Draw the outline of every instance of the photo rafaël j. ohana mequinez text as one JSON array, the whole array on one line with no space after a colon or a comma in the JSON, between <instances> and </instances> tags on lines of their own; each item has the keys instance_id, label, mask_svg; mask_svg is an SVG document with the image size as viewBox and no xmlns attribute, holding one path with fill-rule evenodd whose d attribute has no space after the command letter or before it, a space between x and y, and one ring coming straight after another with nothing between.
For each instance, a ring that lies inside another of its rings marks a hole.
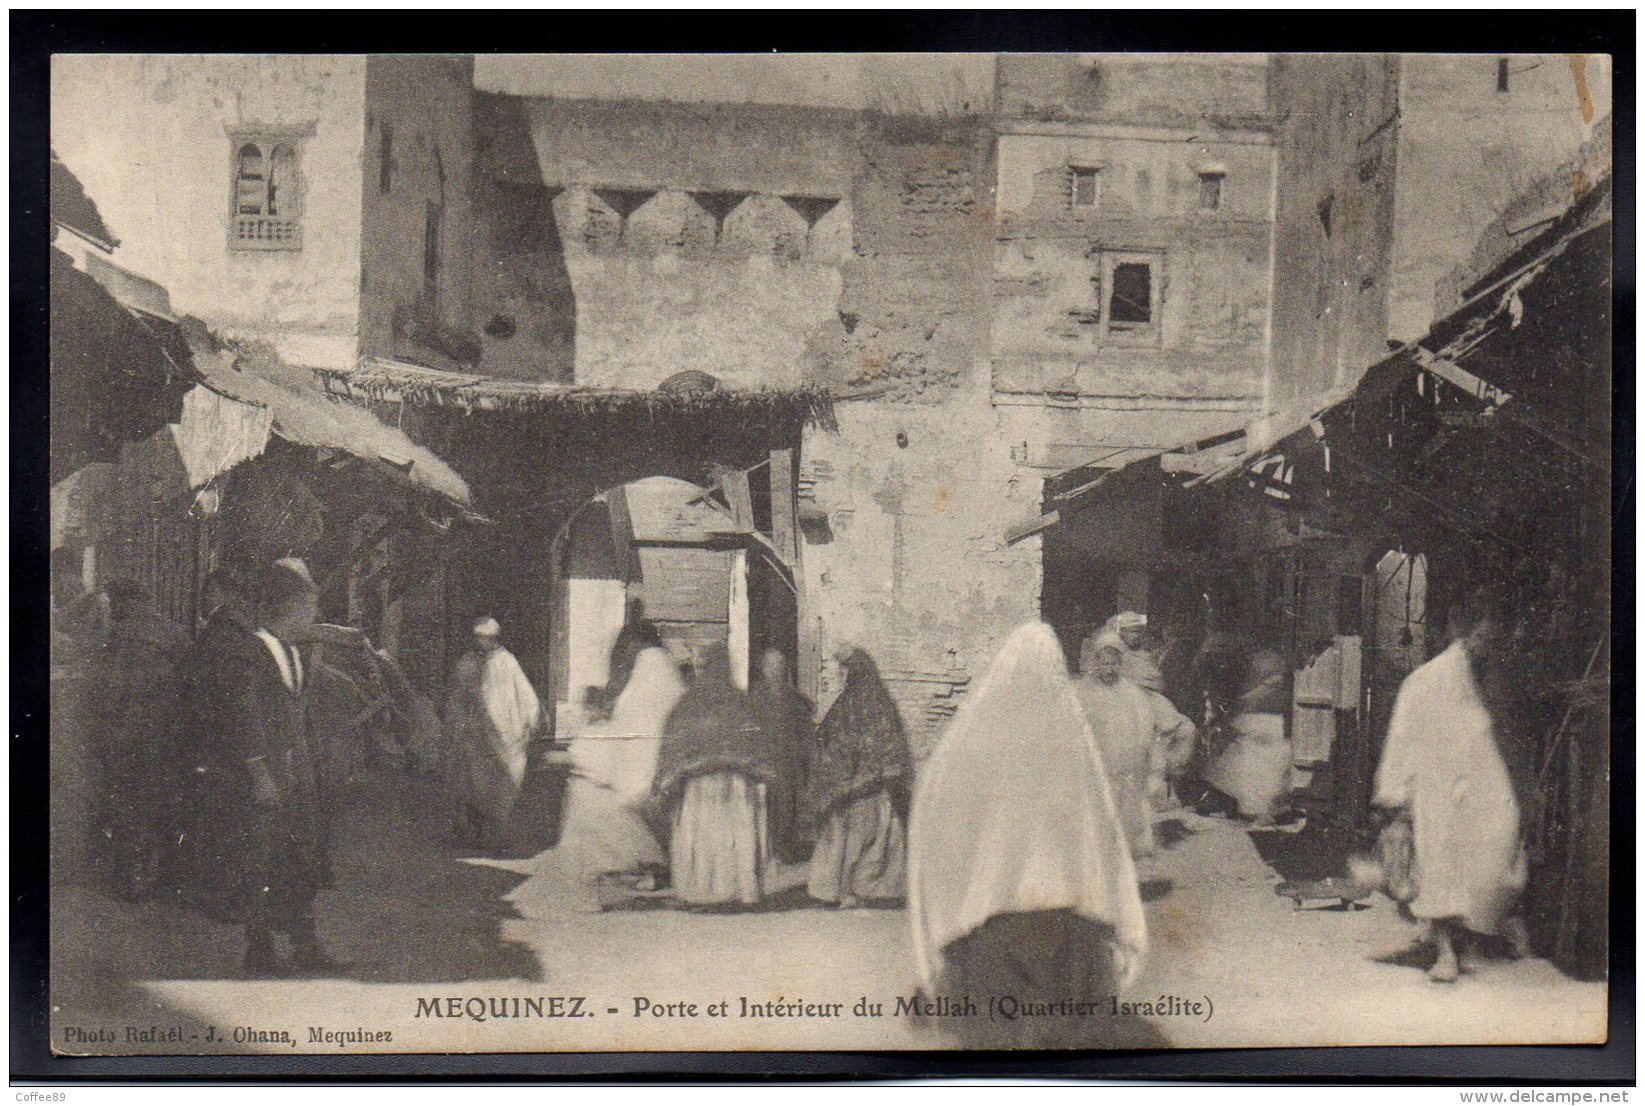
<instances>
[{"instance_id":1,"label":"photo rafa\u00ebl j. ohana mequinez text","mask_svg":"<svg viewBox=\"0 0 1645 1106\"><path fill-rule=\"evenodd\" d=\"M63 1055L1047 1049L1594 1043L1607 1039L1610 735L1612 58L1595 54L868 54L662 55L55 55L50 63L51 1047Z\"/></svg>"}]
</instances>

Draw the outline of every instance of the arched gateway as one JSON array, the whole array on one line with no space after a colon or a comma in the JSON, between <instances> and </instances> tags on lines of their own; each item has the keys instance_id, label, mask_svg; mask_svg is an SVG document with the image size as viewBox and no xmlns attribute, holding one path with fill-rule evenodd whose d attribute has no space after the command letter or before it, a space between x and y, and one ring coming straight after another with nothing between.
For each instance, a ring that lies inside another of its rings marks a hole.
<instances>
[{"instance_id":1,"label":"arched gateway","mask_svg":"<svg viewBox=\"0 0 1645 1106\"><path fill-rule=\"evenodd\" d=\"M652 476L597 493L561 526L551 548L552 623L549 646L549 679L561 735L570 734L581 724L585 689L607 683L609 658L630 601L639 600L671 652L682 662L690 662L707 646L723 642L730 648L734 676L745 685L752 646L770 643L791 652L791 643L773 639L769 627L793 623L793 591L779 582L769 561L750 552L747 538L724 508L711 501L705 488L675 477Z\"/></svg>"}]
</instances>

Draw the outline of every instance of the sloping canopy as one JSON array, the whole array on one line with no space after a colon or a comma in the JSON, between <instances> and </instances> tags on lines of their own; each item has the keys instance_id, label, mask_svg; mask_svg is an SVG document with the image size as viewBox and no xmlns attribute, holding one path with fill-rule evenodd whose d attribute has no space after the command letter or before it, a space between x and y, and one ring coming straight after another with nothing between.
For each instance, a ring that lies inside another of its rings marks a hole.
<instances>
[{"instance_id":1,"label":"sloping canopy","mask_svg":"<svg viewBox=\"0 0 1645 1106\"><path fill-rule=\"evenodd\" d=\"M105 224L97 207L85 191L83 185L53 151L50 159L49 198L50 217L53 221L109 248L117 246L119 241Z\"/></svg>"},{"instance_id":2,"label":"sloping canopy","mask_svg":"<svg viewBox=\"0 0 1645 1106\"><path fill-rule=\"evenodd\" d=\"M1573 421L1581 421L1587 394L1598 386L1608 393L1608 380L1598 381L1595 364L1558 365L1558 350L1543 350L1531 358L1493 354L1493 349L1520 328L1530 301L1560 299L1560 288L1585 282L1579 271L1596 249L1604 254L1607 279L1611 222L1610 181L1605 180L1534 241L1476 281L1467 300L1420 339L1399 348L1364 373L1355 386L1312 396L1287 409L1272 411L1221 443L1191 442L1159 455L1162 469L1188 475L1188 484L1210 483L1257 468L1275 454L1295 454L1312 440L1325 441L1329 424L1337 425L1333 439L1345 446L1344 436L1351 426L1356 437L1367 438L1367 418L1379 403L1401 405L1405 388L1424 373L1432 380L1409 389L1434 411L1425 413L1428 422L1480 417L1480 425L1512 426L1528 439L1527 455L1542 452L1537 446L1595 463L1604 452L1602 440L1572 441ZM1565 315L1572 305L1549 303L1542 310ZM1589 426L1578 437L1602 436L1608 428ZM1469 410L1440 414L1447 404L1459 402ZM1402 424L1411 411L1400 410ZM1441 445L1429 438L1435 453Z\"/></svg>"},{"instance_id":3,"label":"sloping canopy","mask_svg":"<svg viewBox=\"0 0 1645 1106\"><path fill-rule=\"evenodd\" d=\"M205 388L227 399L270 411L272 433L293 444L347 453L368 462L386 479L438 495L465 509L471 505L470 491L462 477L431 451L414 443L406 433L381 421L367 409L331 397L308 369L284 363L272 350L260 344L238 351L218 341L197 320L184 320L194 365Z\"/></svg>"},{"instance_id":4,"label":"sloping canopy","mask_svg":"<svg viewBox=\"0 0 1645 1106\"><path fill-rule=\"evenodd\" d=\"M118 461L122 446L143 440L179 417L183 396L194 382L185 345L171 323L129 311L93 277L76 269L68 257L56 249L50 250L49 326L50 422L49 478L53 485L90 463Z\"/></svg>"}]
</instances>

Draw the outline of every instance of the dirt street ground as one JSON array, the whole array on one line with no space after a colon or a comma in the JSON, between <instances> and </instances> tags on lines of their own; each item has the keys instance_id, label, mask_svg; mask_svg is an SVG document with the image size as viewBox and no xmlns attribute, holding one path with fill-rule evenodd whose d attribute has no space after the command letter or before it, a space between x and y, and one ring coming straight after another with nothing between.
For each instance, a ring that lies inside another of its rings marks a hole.
<instances>
[{"instance_id":1,"label":"dirt street ground","mask_svg":"<svg viewBox=\"0 0 1645 1106\"><path fill-rule=\"evenodd\" d=\"M347 967L344 979L239 979L240 933L163 902L126 905L83 883L54 891L54 1039L64 1052L348 1052L690 1049L891 1049L943 1047L943 1027L898 1012L897 1000L914 993L906 914L900 910L823 910L808 905L794 869L772 910L738 915L689 914L669 909L624 911L559 922L514 917L500 897L521 878L493 865L469 862L445 844L441 803L428 786L397 779L360 787L339 830L338 886L321 899L322 933ZM1119 1001L1152 1004L1140 1017L1104 1021L1102 1040L1127 1045L1222 1046L1588 1042L1605 1038L1605 986L1570 980L1543 960L1481 962L1456 985L1431 985L1406 953L1414 932L1379 895L1366 910L1295 909L1271 890L1280 877L1262 859L1286 843L1227 821L1182 814L1161 823L1170 846L1141 870L1151 941L1148 966Z\"/></svg>"}]
</instances>

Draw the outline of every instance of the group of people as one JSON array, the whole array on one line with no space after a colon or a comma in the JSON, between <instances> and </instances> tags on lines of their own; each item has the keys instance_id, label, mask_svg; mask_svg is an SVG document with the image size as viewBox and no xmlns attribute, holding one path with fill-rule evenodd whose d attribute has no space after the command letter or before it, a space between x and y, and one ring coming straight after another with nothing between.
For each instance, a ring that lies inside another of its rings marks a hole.
<instances>
[{"instance_id":1,"label":"group of people","mask_svg":"<svg viewBox=\"0 0 1645 1106\"><path fill-rule=\"evenodd\" d=\"M1078 673L1070 675L1053 630L1035 622L1012 633L915 778L902 717L870 655L852 646L834 654L843 687L818 724L779 652L767 649L748 688L737 686L724 643L704 646L684 669L643 618L630 618L612 652L608 683L588 696L587 721L559 753L569 769L556 844L525 861L517 902L586 907L601 876L648 872L688 909L748 909L772 896L779 863L804 864L811 898L842 907L908 899L921 983L930 990L1078 1001L1110 994L1136 974L1147 947L1136 865L1155 851L1152 823L1194 754L1196 727L1168 699L1142 615L1122 611L1083 644ZM247 971L262 976L286 970L275 940L286 937L293 970L335 970L316 928L314 899L332 880L330 829L339 799L309 716L319 589L300 559L266 564L243 589L220 591L192 646L173 641L131 588L108 589L83 726L102 735L106 819L121 890L134 895L158 881L160 858L170 854L196 901L245 927ZM1372 799L1409 844L1406 867L1386 885L1422 923L1436 951L1432 979L1456 980L1460 956L1478 936L1504 936L1519 953L1529 944L1515 905L1527 879L1518 804L1481 685L1501 624L1473 600L1458 613L1454 643L1407 678L1396 701ZM518 809L533 740L547 730L540 701L493 619L482 618L452 680L443 759L472 833L495 842ZM1250 661L1233 744L1200 771L1256 808L1272 804L1279 774L1269 747L1283 742L1283 665ZM1065 1018L1024 1021L1049 1033Z\"/></svg>"},{"instance_id":2,"label":"group of people","mask_svg":"<svg viewBox=\"0 0 1645 1106\"><path fill-rule=\"evenodd\" d=\"M690 909L748 909L767 901L776 890L780 865L808 863L806 886L812 899L843 907L902 900L906 884L906 806L913 773L906 734L895 703L867 652L848 646L835 655L844 686L820 722L814 725L812 706L796 688L783 654L767 648L748 687L738 687L725 643L704 644L683 667L644 618L632 610L611 651L607 684L585 690L584 719L557 754L568 770L553 844L519 866L529 879L510 897L535 912L594 908L599 879L626 874L667 883L675 902ZM508 836L506 822L519 819L529 745L543 727L538 699L515 659L497 640L498 625L488 617L475 626L476 647L459 665L448 709L451 739L467 769L464 781L474 821L494 844Z\"/></svg>"},{"instance_id":3,"label":"group of people","mask_svg":"<svg viewBox=\"0 0 1645 1106\"><path fill-rule=\"evenodd\" d=\"M1026 1009L1059 1010L1074 1016L957 1020L958 1032L973 1047L1070 1047L1102 1043L1107 1021L1077 1016L1099 1007L1135 977L1148 947L1135 859L1148 851L1146 798L1180 764L1187 719L1150 710L1141 683L1151 678L1146 665L1131 661L1137 680L1125 677L1127 644L1113 621L1087 644L1081 675L1068 676L1055 634L1044 624L1024 625L1010 636L925 763L911 804L909 909L920 985L929 995L1012 996ZM1515 956L1529 953L1529 938L1517 905L1527 877L1518 803L1481 682L1502 632L1488 605L1475 597L1457 611L1450 647L1411 673L1399 690L1372 797L1406 845L1401 875L1384 886L1418 922L1437 955L1429 977L1444 984L1458 979L1460 954L1484 937L1505 937ZM1247 685L1253 714L1275 713L1261 697L1271 664L1257 664ZM1143 734L1154 733L1151 758Z\"/></svg>"}]
</instances>

